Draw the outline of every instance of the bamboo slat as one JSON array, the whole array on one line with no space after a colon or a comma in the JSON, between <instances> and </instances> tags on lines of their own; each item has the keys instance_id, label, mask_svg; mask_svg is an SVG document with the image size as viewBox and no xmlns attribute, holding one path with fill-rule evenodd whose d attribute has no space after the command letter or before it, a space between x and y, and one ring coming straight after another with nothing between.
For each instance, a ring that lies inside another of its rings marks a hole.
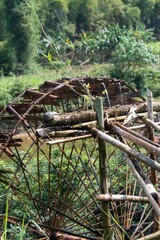
<instances>
[{"instance_id":1,"label":"bamboo slat","mask_svg":"<svg viewBox=\"0 0 160 240\"><path fill-rule=\"evenodd\" d=\"M145 141L141 139L138 137L137 137L130 133L125 131L118 127L114 125L112 125L112 127L115 133L117 133L125 138L129 139L130 140L136 144L144 148L150 152L151 152L159 156L160 156L160 149L157 147L153 145L147 141Z\"/></svg>"},{"instance_id":2,"label":"bamboo slat","mask_svg":"<svg viewBox=\"0 0 160 240\"><path fill-rule=\"evenodd\" d=\"M88 135L77 136L79 137L66 138L59 140L48 141L47 144L50 145L54 145L55 144L67 142L79 140L89 138L93 137L92 136L91 134L86 134Z\"/></svg>"},{"instance_id":3,"label":"bamboo slat","mask_svg":"<svg viewBox=\"0 0 160 240\"><path fill-rule=\"evenodd\" d=\"M128 146L123 143L122 143L116 139L115 139L107 134L95 128L92 128L91 132L92 130L93 135L96 135L107 142L116 147L120 149L129 155L136 158L142 162L146 164L156 170L160 172L160 164L156 162L155 162L150 158L146 156L132 148Z\"/></svg>"},{"instance_id":4,"label":"bamboo slat","mask_svg":"<svg viewBox=\"0 0 160 240\"><path fill-rule=\"evenodd\" d=\"M142 237L135 240L145 240L158 239L159 236L160 238L160 230L156 232L143 237Z\"/></svg>"},{"instance_id":5,"label":"bamboo slat","mask_svg":"<svg viewBox=\"0 0 160 240\"><path fill-rule=\"evenodd\" d=\"M124 201L137 202L141 202L148 203L149 201L147 197L143 197L130 195L122 195L116 194L118 195L106 194L100 194L97 198L97 200L102 201L108 202L109 201L117 201L115 202Z\"/></svg>"}]
</instances>

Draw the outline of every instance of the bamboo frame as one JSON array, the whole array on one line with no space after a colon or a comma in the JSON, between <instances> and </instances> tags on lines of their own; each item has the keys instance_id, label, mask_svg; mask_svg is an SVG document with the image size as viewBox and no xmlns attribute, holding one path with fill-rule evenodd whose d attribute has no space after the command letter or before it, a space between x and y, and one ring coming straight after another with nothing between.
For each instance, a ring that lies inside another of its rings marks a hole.
<instances>
[{"instance_id":1,"label":"bamboo frame","mask_svg":"<svg viewBox=\"0 0 160 240\"><path fill-rule=\"evenodd\" d=\"M148 219L152 214L152 208L149 206L153 206L158 216L160 213L155 202L155 195L159 198L154 186L153 182L149 182L150 174L150 167L155 171L160 171L160 164L153 161L154 159L150 153L160 155L160 145L136 132L131 131L130 128L133 130L145 129L146 126L144 117L148 108L146 103L137 103L135 110L137 117L137 125L125 127L119 124L125 119L132 105L128 104L123 106L113 106L115 101L120 100L117 104L127 102L134 103L124 96L138 97L139 93L130 88L126 91L126 86L123 81L106 78L101 79L86 77L82 77L57 83L48 81L37 90L28 90L23 93L17 98L1 112L2 119L6 120L11 119L15 121L15 125L2 141L0 146L1 154L8 151L8 155L14 162L17 166L13 180L7 178L8 184L15 194L24 197L32 202L39 221L41 226L48 231L63 231L71 235L96 239L102 236L102 222L100 216L100 209L99 202L95 200L100 191L106 195L101 195L96 200L103 201L102 205L108 214L107 204L113 210L116 221L120 223L123 228L130 229L135 215L141 214L140 221L136 223L135 232L131 235L136 239L139 235L138 230L142 227L142 232L146 234L147 228L151 228L153 221L147 227ZM109 95L112 107L104 109L104 114L99 113L100 108L98 107L96 113L89 109L82 94L89 94L90 97L99 93L103 95L103 100L105 99L104 90L104 86L109 91ZM18 130L23 128L31 139L32 143L25 154L21 155L19 151L19 142L14 142L13 138ZM43 116L45 112L55 110L60 113L44 125ZM127 154L126 160L117 158L112 166L113 159L116 155L116 148ZM35 174L30 172L28 166L36 155L37 163L35 170ZM99 144L98 148L99 150L101 183L99 188L97 141ZM107 159L108 169L106 167L106 139L112 146L112 153L107 148L108 154ZM112 228L107 218L103 218L104 228ZM26 185L26 189L21 189L21 181L17 180L16 176L25 181ZM38 192L36 198L34 195L34 190L29 180L35 184ZM110 190L117 194L108 195L108 186L105 185L108 179ZM146 196L142 196L142 191L138 189L138 195L135 187L142 186ZM160 112L160 104L154 104L153 110ZM140 203L145 206L143 210L137 211L137 207ZM57 149L61 156L57 158L54 154L54 149ZM43 199L43 189L48 199L46 204ZM121 237L121 230L116 230L116 236ZM55 172L56 174L56 186L52 181ZM47 171L44 175L44 171L45 161L47 162ZM66 188L64 192L60 189L64 183ZM43 175L47 178L47 182L42 181ZM106 177L105 169L111 171ZM155 123L151 120L152 125L158 126L159 123ZM42 147L47 143L48 151ZM95 128L98 121L100 130ZM130 140L127 142L121 140L124 138ZM106 128L106 133L104 133L104 124ZM75 189L75 180L78 185ZM83 154L87 155L82 159ZM81 167L83 171L79 173ZM117 175L114 182L115 173ZM122 167L125 171L121 172ZM56 167L56 161L59 161ZM76 208L79 203L79 209ZM42 156L43 162L40 161ZM66 111L74 111L69 113ZM100 116L101 120L97 120ZM115 137L111 137L114 133ZM131 174L131 169L134 174ZM80 87L84 89L78 89ZM105 120L103 118L107 116Z\"/></svg>"},{"instance_id":2,"label":"bamboo frame","mask_svg":"<svg viewBox=\"0 0 160 240\"><path fill-rule=\"evenodd\" d=\"M149 201L147 197L143 197L130 195L120 195L116 194L118 195L106 194L100 194L97 198L97 200L102 201L108 202L109 201L123 202L124 201L137 202L141 202L148 203Z\"/></svg>"}]
</instances>

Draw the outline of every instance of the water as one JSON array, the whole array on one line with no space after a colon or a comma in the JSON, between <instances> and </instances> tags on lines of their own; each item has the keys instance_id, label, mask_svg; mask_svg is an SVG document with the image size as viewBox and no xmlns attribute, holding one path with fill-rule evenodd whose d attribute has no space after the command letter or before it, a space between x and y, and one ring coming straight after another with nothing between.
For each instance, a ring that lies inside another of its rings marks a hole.
<instances>
[{"instance_id":1,"label":"water","mask_svg":"<svg viewBox=\"0 0 160 240\"><path fill-rule=\"evenodd\" d=\"M102 83L103 87L105 91L106 98L108 103L108 106L111 107L111 103L109 98L108 91L103 81Z\"/></svg>"}]
</instances>

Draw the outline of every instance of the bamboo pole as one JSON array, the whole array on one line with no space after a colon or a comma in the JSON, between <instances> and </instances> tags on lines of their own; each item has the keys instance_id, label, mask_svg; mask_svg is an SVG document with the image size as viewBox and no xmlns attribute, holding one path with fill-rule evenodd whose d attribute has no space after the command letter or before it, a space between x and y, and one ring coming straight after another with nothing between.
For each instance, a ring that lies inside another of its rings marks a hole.
<instances>
[{"instance_id":1,"label":"bamboo pole","mask_svg":"<svg viewBox=\"0 0 160 240\"><path fill-rule=\"evenodd\" d=\"M103 139L99 138L98 139L99 157L99 163L100 181L100 189L102 194L104 194L108 193L107 171L106 160L107 162L107 156L105 142ZM109 203L106 203L102 202L102 212L101 212L103 224L103 231L104 229L103 236L104 240L111 240L112 236L111 237L110 220L110 216ZM104 128L104 116L103 109L102 98L98 97L95 100L95 105L97 117L98 126L103 132Z\"/></svg>"},{"instance_id":2,"label":"bamboo pole","mask_svg":"<svg viewBox=\"0 0 160 240\"><path fill-rule=\"evenodd\" d=\"M157 147L148 142L143 140L138 137L134 136L134 135L129 133L114 125L112 125L112 129L113 129L115 133L117 133L125 138L129 139L130 140L136 144L144 148L150 152L159 156L160 156L160 149Z\"/></svg>"},{"instance_id":3,"label":"bamboo pole","mask_svg":"<svg viewBox=\"0 0 160 240\"><path fill-rule=\"evenodd\" d=\"M158 147L156 148L160 148L160 145L157 143L156 143L153 141L134 131L132 131L132 128L128 128L124 126L119 124L120 123L115 123L113 124L117 126L126 132L130 133L132 135L140 139L145 141L146 142L151 144L152 145ZM142 126L145 127L145 125Z\"/></svg>"},{"instance_id":4,"label":"bamboo pole","mask_svg":"<svg viewBox=\"0 0 160 240\"><path fill-rule=\"evenodd\" d=\"M153 110L152 93L148 88L147 91L147 105L148 113L148 117L150 121L153 121ZM157 174L155 170L151 168L151 182L155 185L153 186L158 186L158 181ZM159 220L160 222L160 217L158 216L157 215L155 211L154 212L154 217L155 215L154 224L154 230L157 231L158 231L160 227ZM151 124L148 128L149 139L153 141L154 143L155 139L155 136L154 129ZM155 161L157 161L157 157L154 152L150 154L150 157ZM156 201L159 206L159 199L156 200L158 201ZM159 128L160 130L160 127L157 125Z\"/></svg>"},{"instance_id":5,"label":"bamboo pole","mask_svg":"<svg viewBox=\"0 0 160 240\"><path fill-rule=\"evenodd\" d=\"M148 198L148 199L150 203L154 209L157 215L160 217L160 209L157 203L152 195L152 191L154 193L156 193L156 191L153 186L153 185L149 183L150 184L146 184L136 169L133 163L129 158L130 157L126 157L126 160L130 167L134 175L137 179L143 190ZM157 194L158 196L158 193Z\"/></svg>"},{"instance_id":6,"label":"bamboo pole","mask_svg":"<svg viewBox=\"0 0 160 240\"><path fill-rule=\"evenodd\" d=\"M45 138L49 136L54 137L69 137L74 136L79 134L80 136L82 133L82 131L80 130L70 130L72 129L67 130L57 131L53 131L53 129L49 128L39 128L41 129L37 129L36 132L37 136L40 137Z\"/></svg>"},{"instance_id":7,"label":"bamboo pole","mask_svg":"<svg viewBox=\"0 0 160 240\"><path fill-rule=\"evenodd\" d=\"M122 201L137 202L141 202L148 203L149 201L147 197L143 197L130 195L120 195L104 194L100 194L97 198L97 200L102 201L108 202L113 201L120 202L118 201L124 202Z\"/></svg>"},{"instance_id":8,"label":"bamboo pole","mask_svg":"<svg viewBox=\"0 0 160 240\"><path fill-rule=\"evenodd\" d=\"M30 126L26 120L10 105L8 105L6 109L8 112L13 114L20 120L21 120L28 129L30 128Z\"/></svg>"},{"instance_id":9,"label":"bamboo pole","mask_svg":"<svg viewBox=\"0 0 160 240\"><path fill-rule=\"evenodd\" d=\"M86 134L88 135L84 135L75 137L66 138L58 140L48 141L47 143L48 145L52 145L62 143L73 141L84 139L89 138L93 137L92 136L91 134Z\"/></svg>"},{"instance_id":10,"label":"bamboo pole","mask_svg":"<svg viewBox=\"0 0 160 240\"><path fill-rule=\"evenodd\" d=\"M91 130L94 136L95 135L96 135L103 140L118 148L126 153L131 156L136 158L140 161L151 167L156 170L160 172L160 164L154 161L150 158L147 156L146 156L132 148L108 135L99 130L95 128L92 128Z\"/></svg>"},{"instance_id":11,"label":"bamboo pole","mask_svg":"<svg viewBox=\"0 0 160 240\"><path fill-rule=\"evenodd\" d=\"M154 121L145 117L142 118L142 119L144 123L148 126L153 128L158 132L160 132L160 126L158 125L159 123L152 122Z\"/></svg>"},{"instance_id":12,"label":"bamboo pole","mask_svg":"<svg viewBox=\"0 0 160 240\"><path fill-rule=\"evenodd\" d=\"M135 240L145 240L158 239L159 236L160 238L160 230L156 232L143 237L142 237Z\"/></svg>"}]
</instances>

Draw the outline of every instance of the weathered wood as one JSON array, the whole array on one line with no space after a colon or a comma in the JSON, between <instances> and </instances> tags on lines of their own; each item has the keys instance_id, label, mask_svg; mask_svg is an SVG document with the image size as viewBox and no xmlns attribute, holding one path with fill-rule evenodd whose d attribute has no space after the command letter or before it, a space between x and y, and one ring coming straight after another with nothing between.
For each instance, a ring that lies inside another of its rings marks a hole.
<instances>
[{"instance_id":1,"label":"weathered wood","mask_svg":"<svg viewBox=\"0 0 160 240\"><path fill-rule=\"evenodd\" d=\"M26 120L17 112L15 110L11 105L8 105L6 109L8 112L13 114L20 120L21 120L28 129L30 128L30 126Z\"/></svg>"},{"instance_id":2,"label":"weathered wood","mask_svg":"<svg viewBox=\"0 0 160 240\"><path fill-rule=\"evenodd\" d=\"M50 237L51 240L53 236L53 239L58 240L87 240L87 238L84 238L71 235L67 234L63 234L59 232L60 233L55 233L55 235L51 236Z\"/></svg>"},{"instance_id":3,"label":"weathered wood","mask_svg":"<svg viewBox=\"0 0 160 240\"><path fill-rule=\"evenodd\" d=\"M115 133L117 133L125 138L129 139L130 140L136 144L144 148L150 152L155 154L159 156L160 156L160 151L159 147L157 147L153 145L147 141L145 141L141 139L140 138L133 135L128 132L127 132L123 130L119 127L115 125L112 125L112 129L113 129Z\"/></svg>"},{"instance_id":4,"label":"weathered wood","mask_svg":"<svg viewBox=\"0 0 160 240\"><path fill-rule=\"evenodd\" d=\"M153 121L153 103L152 99L153 99L152 93L148 88L147 90L147 102L148 116L149 120ZM158 216L157 215L155 211L153 211L154 217L154 231L158 231L160 226L160 217ZM151 176L150 178L152 182L155 185L153 186L158 186L158 180L156 171L153 169L151 169ZM153 142L155 141L155 137L154 128L152 126L148 126L148 131L149 139L153 141ZM155 161L157 161L157 157L154 152L150 154L150 157ZM157 202L158 206L159 204L159 197L156 202Z\"/></svg>"},{"instance_id":5,"label":"weathered wood","mask_svg":"<svg viewBox=\"0 0 160 240\"><path fill-rule=\"evenodd\" d=\"M145 117L141 119L143 120L143 121L147 126L152 127L157 131L160 132L160 125L159 127L158 123L153 122L152 120L148 119Z\"/></svg>"},{"instance_id":6,"label":"weathered wood","mask_svg":"<svg viewBox=\"0 0 160 240\"><path fill-rule=\"evenodd\" d=\"M29 95L29 97L40 97L45 96L45 93L44 93L37 91L29 89L30 90L26 90L25 94ZM57 99L57 96L50 94L46 97L52 99L54 100Z\"/></svg>"},{"instance_id":7,"label":"weathered wood","mask_svg":"<svg viewBox=\"0 0 160 240\"><path fill-rule=\"evenodd\" d=\"M80 135L85 134L80 130L69 130L57 131L53 131L53 129L49 128L40 128L42 129L37 129L36 132L37 136L40 137L45 138L49 136L54 137L69 137L74 136L79 134Z\"/></svg>"},{"instance_id":8,"label":"weathered wood","mask_svg":"<svg viewBox=\"0 0 160 240\"><path fill-rule=\"evenodd\" d=\"M65 126L77 124L85 122L92 121L96 119L96 113L92 111L82 111L80 112L74 112L62 115L55 115L46 121L44 119L45 124L48 126Z\"/></svg>"},{"instance_id":9,"label":"weathered wood","mask_svg":"<svg viewBox=\"0 0 160 240\"><path fill-rule=\"evenodd\" d=\"M127 158L126 156L126 160L130 167L134 175L137 179L143 190L148 198L148 199L150 203L154 209L157 215L160 216L160 209L157 203L152 195L153 192L153 195L156 191L152 184L148 183L148 184L145 183L140 175L136 169L133 163L128 156Z\"/></svg>"},{"instance_id":10,"label":"weathered wood","mask_svg":"<svg viewBox=\"0 0 160 240\"><path fill-rule=\"evenodd\" d=\"M91 111L84 111L74 112L66 114L58 115L54 115L44 123L48 126L62 126L78 124L88 122L97 120L96 119L96 114L94 111L90 110ZM126 115L129 112L131 105L123 105L125 106L121 106L109 108L105 111L104 110L104 115L108 115L108 118L114 118ZM135 112L138 113L143 113L147 111L147 107L146 104L141 104L137 106ZM153 108L154 106L155 111L160 111L160 104L154 104Z\"/></svg>"},{"instance_id":11,"label":"weathered wood","mask_svg":"<svg viewBox=\"0 0 160 240\"><path fill-rule=\"evenodd\" d=\"M154 142L140 134L134 131L132 131L132 127L130 128L125 127L125 126L119 124L119 123L115 123L113 124L117 126L126 132L129 133L134 136L146 142L151 144L152 145L158 147L156 148L160 148L160 145L159 144ZM145 127L145 125L142 126Z\"/></svg>"},{"instance_id":12,"label":"weathered wood","mask_svg":"<svg viewBox=\"0 0 160 240\"><path fill-rule=\"evenodd\" d=\"M147 165L160 172L160 164L154 161L150 158L146 156L143 155L143 154L128 146L123 143L122 143L116 139L115 139L107 134L106 134L99 130L95 128L92 128L91 132L95 135L99 137L105 141L118 148L126 153L131 156L136 158Z\"/></svg>"},{"instance_id":13,"label":"weathered wood","mask_svg":"<svg viewBox=\"0 0 160 240\"><path fill-rule=\"evenodd\" d=\"M120 202L118 201L124 202L122 201L137 202L141 202L148 203L149 201L147 197L138 196L128 195L120 195L116 194L118 195L106 194L100 194L97 198L97 200L102 201L108 202L109 201L113 201Z\"/></svg>"},{"instance_id":14,"label":"weathered wood","mask_svg":"<svg viewBox=\"0 0 160 240\"><path fill-rule=\"evenodd\" d=\"M108 181L107 176L108 178L107 167L107 157L105 141L103 139L99 138L98 139L99 158L99 163L100 181L100 189L102 194L104 194L108 193ZM101 213L103 224L103 231L104 239L107 240L111 240L112 236L111 237L110 220L110 214L109 203L106 203L102 202L102 209ZM102 98L98 97L95 100L94 105L96 110L97 118L98 128L104 131L104 116L103 109Z\"/></svg>"},{"instance_id":15,"label":"weathered wood","mask_svg":"<svg viewBox=\"0 0 160 240\"><path fill-rule=\"evenodd\" d=\"M158 237L160 237L160 230L156 232L143 237L136 239L137 240L148 240L157 239L158 240Z\"/></svg>"}]
</instances>

